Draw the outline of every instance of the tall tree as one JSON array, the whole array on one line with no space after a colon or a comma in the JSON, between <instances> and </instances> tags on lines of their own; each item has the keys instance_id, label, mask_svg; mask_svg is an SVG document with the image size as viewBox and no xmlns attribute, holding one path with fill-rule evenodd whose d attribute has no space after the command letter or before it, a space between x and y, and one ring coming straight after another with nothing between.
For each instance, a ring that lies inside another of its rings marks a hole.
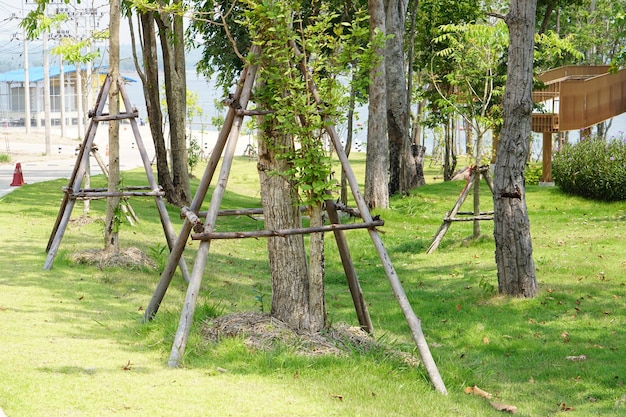
<instances>
[{"instance_id":1,"label":"tall tree","mask_svg":"<svg viewBox=\"0 0 626 417\"><path fill-rule=\"evenodd\" d=\"M188 166L186 123L186 77L184 24L183 20L184 6L182 1L176 0L169 4L159 0L144 2L135 2L126 12L130 17L134 9L138 16L143 69L139 64L135 47L135 32L131 31L136 66L143 84L149 121L157 158L157 166L159 183L165 190L167 200L171 203L180 206L188 204L191 199ZM157 39L161 48L166 101L168 110L169 136L171 151L171 173L168 164L168 156L163 129L158 70L159 66L157 47ZM132 20L128 17L132 29Z\"/></svg>"},{"instance_id":2,"label":"tall tree","mask_svg":"<svg viewBox=\"0 0 626 417\"><path fill-rule=\"evenodd\" d=\"M440 82L440 88L447 95L454 93L454 87L445 81L445 75L455 71L455 67L447 60L436 53L446 45L436 44L431 40L441 35L440 29L441 25L461 25L476 21L484 15L478 0L466 0L462 1L450 0L420 0L416 25L420 30L416 31L415 46L416 52L414 61L409 64L414 66L416 72L438 74ZM456 154L455 143L457 130L453 112L448 108L442 105L439 92L434 87L429 77L423 76L420 88L423 92L423 99L427 104L426 116L424 120L425 125L436 129L444 128L443 151L443 173L445 181L451 179L456 166Z\"/></svg>"},{"instance_id":3,"label":"tall tree","mask_svg":"<svg viewBox=\"0 0 626 417\"><path fill-rule=\"evenodd\" d=\"M503 115L504 119L497 151L494 178L494 234L496 246L495 256L497 265L499 289L500 293L521 297L534 297L537 292L537 283L532 252L532 245L525 193L524 170L529 150L529 139L531 132L533 73L533 64L536 6L536 0L512 0L509 11L505 18L509 31L510 38L506 87L503 103Z\"/></svg>"},{"instance_id":4,"label":"tall tree","mask_svg":"<svg viewBox=\"0 0 626 417\"><path fill-rule=\"evenodd\" d=\"M484 152L484 139L488 131L497 129L501 124L499 106L503 88L503 74L499 70L502 57L508 43L505 24L500 21L494 24L484 23L457 25L445 25L441 27L442 35L434 39L433 43L447 45L438 54L450 62L453 71L444 76L444 85L451 85L453 90L444 90L439 86L440 82L436 74L431 74L432 84L436 87L442 98L440 107L449 107L462 119L469 128L466 132L466 139L469 143L475 136L475 143L470 147L476 151L473 157L474 165L479 166L486 161L491 152ZM480 212L480 176L476 175L474 182L474 212L477 217ZM480 220L474 220L474 238L480 237Z\"/></svg>"},{"instance_id":5,"label":"tall tree","mask_svg":"<svg viewBox=\"0 0 626 417\"><path fill-rule=\"evenodd\" d=\"M269 2L246 0L238 4L241 8L230 8L231 3L206 2L202 8L213 20L198 20L193 23L193 32L203 38L204 58L200 68L211 74L217 71L220 84L227 85L244 62L259 64L254 94L255 106L267 113L257 119L258 144L258 167L266 229L291 229L300 227L301 220L299 206L304 205L308 207L312 225L321 224L321 207L332 187L329 149L324 147L323 134L326 123L335 123L343 111L344 91L338 80L339 75L347 75L346 68L359 57L343 56L351 47L341 42L354 28L352 22L341 23L340 16L327 3L316 3L316 10L304 8L298 1L280 0ZM323 243L322 234L313 234L309 240L308 263L305 242L301 235L269 238L267 243L272 279L272 300L271 314L299 330L313 332L321 330L325 326ZM316 82L323 106L323 113L314 95L311 80ZM252 45L260 46L260 56L244 57Z\"/></svg>"},{"instance_id":6,"label":"tall tree","mask_svg":"<svg viewBox=\"0 0 626 417\"><path fill-rule=\"evenodd\" d=\"M174 197L177 204L187 205L191 200L188 165L187 142L186 109L186 74L184 24L182 14L163 11L154 15L159 31L159 36L163 58L166 100L168 110L169 132L171 151L173 183L177 193ZM183 8L183 0L173 0L172 5L177 8Z\"/></svg>"},{"instance_id":7,"label":"tall tree","mask_svg":"<svg viewBox=\"0 0 626 417\"><path fill-rule=\"evenodd\" d=\"M378 64L373 66L370 71L367 147L364 197L368 205L372 208L389 208L389 203L388 171L389 167L389 144L387 139L386 96L387 98L386 84L385 51L384 44L380 39L386 35L386 16L383 0L368 0L368 7L370 18L370 37L375 49L375 54L380 57Z\"/></svg>"},{"instance_id":8,"label":"tall tree","mask_svg":"<svg viewBox=\"0 0 626 417\"><path fill-rule=\"evenodd\" d=\"M128 20L130 28L135 66L142 83L147 112L148 123L155 148L158 184L163 188L168 202L175 204L178 202L177 197L178 193L175 188L169 166L168 155L163 128L163 114L161 108L158 68L159 64L157 42L157 36L153 12L137 10L137 16L141 48L141 64L136 49L137 44L133 25L132 14L128 13Z\"/></svg>"},{"instance_id":9,"label":"tall tree","mask_svg":"<svg viewBox=\"0 0 626 417\"><path fill-rule=\"evenodd\" d=\"M385 68L387 99L386 103L387 125L389 144L389 194L399 193L406 194L418 185L417 169L412 153L411 138L408 130L409 124L409 110L407 102L407 90L405 48L405 42L406 18L409 0L385 0L385 26L388 37L385 50Z\"/></svg>"},{"instance_id":10,"label":"tall tree","mask_svg":"<svg viewBox=\"0 0 626 417\"><path fill-rule=\"evenodd\" d=\"M120 39L119 33L120 27L120 0L110 0L109 16L110 20L109 25L110 34L109 41L109 76L111 79L111 85L108 98L110 115L115 115L119 114L120 105L119 100L119 90L118 83L120 79L119 69ZM105 252L116 255L119 250L119 236L118 232L120 220L118 214L120 197L107 197L107 207L105 219L104 248ZM119 148L119 121L115 119L109 121L109 166L108 191L113 192L117 191L120 179Z\"/></svg>"}]
</instances>

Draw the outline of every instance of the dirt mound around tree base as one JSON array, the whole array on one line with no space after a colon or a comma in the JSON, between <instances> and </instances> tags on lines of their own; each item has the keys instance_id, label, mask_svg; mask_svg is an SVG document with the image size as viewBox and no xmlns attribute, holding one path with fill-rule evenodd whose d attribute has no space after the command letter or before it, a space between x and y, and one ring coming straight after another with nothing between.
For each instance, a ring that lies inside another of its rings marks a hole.
<instances>
[{"instance_id":1,"label":"dirt mound around tree base","mask_svg":"<svg viewBox=\"0 0 626 417\"><path fill-rule=\"evenodd\" d=\"M156 268L156 264L154 260L137 248L133 247L121 249L115 254L98 249L87 250L74 253L68 256L72 262L93 265L99 268L112 267L119 267L131 269L136 268L145 268L152 269Z\"/></svg>"},{"instance_id":2,"label":"dirt mound around tree base","mask_svg":"<svg viewBox=\"0 0 626 417\"><path fill-rule=\"evenodd\" d=\"M319 333L298 333L281 321L268 315L257 312L241 312L210 319L203 322L202 327L202 333L208 341L216 342L224 338L242 337L247 347L256 350L270 350L279 346L291 347L296 354L309 355L335 355L339 356L357 351L366 353L378 349L383 350L410 366L419 366L420 360L409 353L391 350L381 345L365 331L358 327L341 324Z\"/></svg>"}]
</instances>

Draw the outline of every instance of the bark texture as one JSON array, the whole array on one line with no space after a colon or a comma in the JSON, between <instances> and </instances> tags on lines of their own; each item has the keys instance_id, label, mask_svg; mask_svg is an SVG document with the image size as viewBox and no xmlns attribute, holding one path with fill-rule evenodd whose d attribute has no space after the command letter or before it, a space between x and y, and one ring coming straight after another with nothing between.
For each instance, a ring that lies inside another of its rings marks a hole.
<instances>
[{"instance_id":1,"label":"bark texture","mask_svg":"<svg viewBox=\"0 0 626 417\"><path fill-rule=\"evenodd\" d=\"M312 326L309 307L309 281L305 248L303 235L291 235L284 237L272 237L267 239L268 252L272 281L272 292L271 315L284 322L297 331L321 331ZM266 129L260 136L258 142L258 171L261 187L261 199L264 210L265 230L288 229L301 227L300 215L295 185L282 174L288 169L287 161L277 158L276 150L286 146L291 146L291 138Z\"/></svg>"},{"instance_id":2,"label":"bark texture","mask_svg":"<svg viewBox=\"0 0 626 417\"><path fill-rule=\"evenodd\" d=\"M188 205L191 199L188 166L186 120L186 72L185 59L184 28L182 16L172 16L166 13L159 13L156 20L159 30L163 58L165 81L165 89L169 120L172 169L172 179L176 192L174 204L181 205Z\"/></svg>"},{"instance_id":3,"label":"bark texture","mask_svg":"<svg viewBox=\"0 0 626 417\"><path fill-rule=\"evenodd\" d=\"M161 109L158 69L157 43L154 17L152 13L141 13L139 17L140 19L142 39L141 45L143 65L144 72L138 67L138 73L142 80L149 124L151 134L155 148L158 184L159 183L165 192L165 197L169 203L176 204L178 200L177 195L169 168L168 155L162 128L163 124L163 115Z\"/></svg>"},{"instance_id":4,"label":"bark texture","mask_svg":"<svg viewBox=\"0 0 626 417\"><path fill-rule=\"evenodd\" d=\"M384 57L377 66L374 66L370 72L368 119L368 126L365 181L364 198L370 208L389 208L388 174L389 162L389 148L387 138L386 105L386 86ZM370 37L374 38L379 33L385 34L385 12L383 0L369 0L368 5L370 16ZM382 58L386 54L382 45L377 51L377 55Z\"/></svg>"},{"instance_id":5,"label":"bark texture","mask_svg":"<svg viewBox=\"0 0 626 417\"><path fill-rule=\"evenodd\" d=\"M537 283L532 255L532 246L529 221L525 197L524 168L529 149L528 145L531 132L533 54L536 1L512 0L506 20L509 27L510 41L506 88L503 105L504 113L504 121L497 151L494 182L494 234L496 246L495 254L498 274L499 293L521 297L534 297L537 292Z\"/></svg>"},{"instance_id":6,"label":"bark texture","mask_svg":"<svg viewBox=\"0 0 626 417\"><path fill-rule=\"evenodd\" d=\"M120 5L119 0L110 0L110 22L109 53L110 57L109 66L109 74L111 78L111 85L108 98L109 104L109 113L116 116L119 112L119 90L118 86L119 76L119 54L120 46L119 41ZM118 210L120 197L109 197L107 200L107 207L105 219L104 246L104 251L116 254L119 250L119 238L118 229L119 225ZM119 120L111 120L109 123L109 166L108 191L117 191L120 178L119 139Z\"/></svg>"},{"instance_id":7,"label":"bark texture","mask_svg":"<svg viewBox=\"0 0 626 417\"><path fill-rule=\"evenodd\" d=\"M309 267L308 271L309 285L309 312L311 329L317 332L323 329L326 324L326 312L324 294L325 261L324 248L324 233L311 233L309 240ZM323 226L324 222L322 204L317 204L309 208L310 222L311 227Z\"/></svg>"},{"instance_id":8,"label":"bark texture","mask_svg":"<svg viewBox=\"0 0 626 417\"><path fill-rule=\"evenodd\" d=\"M417 187L417 171L415 165L415 160L412 155L410 136L408 131L409 119L407 100L407 89L404 53L404 37L408 0L385 0L386 22L385 20L386 33L393 36L386 41L385 67L387 99L386 103L389 146L389 191L391 195L398 193L406 194L413 188Z\"/></svg>"}]
</instances>

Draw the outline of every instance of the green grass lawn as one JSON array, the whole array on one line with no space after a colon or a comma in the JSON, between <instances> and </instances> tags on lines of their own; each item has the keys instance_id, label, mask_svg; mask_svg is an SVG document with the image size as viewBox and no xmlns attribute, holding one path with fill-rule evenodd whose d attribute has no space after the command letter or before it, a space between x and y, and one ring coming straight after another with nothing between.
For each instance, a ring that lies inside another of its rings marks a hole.
<instances>
[{"instance_id":1,"label":"green grass lawn","mask_svg":"<svg viewBox=\"0 0 626 417\"><path fill-rule=\"evenodd\" d=\"M270 351L252 351L239 338L210 343L201 335L202 322L215 316L240 311L269 311L270 281L264 240L248 239L212 242L195 317L182 368L169 369L167 361L185 295L185 285L178 271L154 321L144 325L141 319L159 278L159 271L142 268L104 268L75 264L67 259L75 251L102 247L103 201L91 203L91 223L73 222L68 227L52 270L44 272L45 248L67 180L25 185L0 200L0 408L10 417L37 416L500 416L490 402L514 405L519 416L626 416L626 250L626 203L601 203L564 195L556 188L529 186L527 192L539 293L534 299L514 299L498 296L492 222L482 222L482 238L471 241L472 223L454 223L434 254L424 254L445 215L452 207L465 183L433 181L436 172L428 171L427 184L408 197L393 197L390 209L377 212L385 222L382 238L415 312L422 320L423 330L450 395L444 397L432 388L423 367L407 365L385 348L366 352L357 348L341 357L297 355L292 346L279 346ZM417 350L366 230L345 232L378 340L390 348L417 355ZM134 227L122 223L120 245L137 247L162 264L166 259L165 241L153 200L137 198L130 200L141 221ZM326 299L330 323L358 324L332 235L326 234ZM222 208L259 207L256 163L237 157ZM263 222L249 217L219 218L217 231L260 229ZM145 174L135 171L123 174L125 185L146 185ZM463 389L476 385L494 396L490 400L466 394ZM190 241L184 255L191 269L198 243ZM363 178L364 156L351 156L358 177ZM487 186L481 187L483 210L492 208ZM181 224L177 208L168 208L177 231ZM72 219L80 217L83 204L77 204ZM567 359L585 354L584 362ZM103 179L94 177L92 187Z\"/></svg>"}]
</instances>

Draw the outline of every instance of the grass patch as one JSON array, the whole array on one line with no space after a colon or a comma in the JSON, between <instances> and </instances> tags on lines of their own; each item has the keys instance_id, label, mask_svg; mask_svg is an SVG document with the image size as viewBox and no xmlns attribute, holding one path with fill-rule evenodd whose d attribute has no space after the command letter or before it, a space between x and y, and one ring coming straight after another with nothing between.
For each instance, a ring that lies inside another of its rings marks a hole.
<instances>
[{"instance_id":1,"label":"grass patch","mask_svg":"<svg viewBox=\"0 0 626 417\"><path fill-rule=\"evenodd\" d=\"M434 255L424 254L446 211L451 209L465 183L431 182L436 173L427 173L429 184L404 197L393 197L390 209L376 212L385 220L382 238L422 326L449 393L447 398L434 392L423 369L406 363L386 349L356 350L342 356L297 354L291 346L279 345L267 350L251 349L242 338L209 340L202 333L203 322L232 312L268 310L270 281L264 240L213 241L182 369L169 369L166 365L187 287L177 272L154 322L143 324L141 319L163 267L165 241L153 200L135 198L130 201L140 220L136 226L121 225L121 246L137 248L155 260L153 268L96 267L71 262L73 252L101 248L104 202L92 201L90 222L71 222L66 232L52 270L43 272L46 245L67 180L22 186L0 200L0 266L0 343L3 359L0 365L0 406L8 416L142 416L165 415L190 416L382 416L502 416L484 399L464 394L464 388L476 385L494 395L493 401L515 405L520 416L555 415L572 408L567 415L610 416L626 414L625 311L626 265L622 243L626 237L626 202L600 203L565 195L556 188L529 186L526 192L540 293L532 300L498 297L492 223L482 222L483 235L477 242L466 239L473 233L470 223L454 223ZM365 230L346 232L379 343L396 351L417 355L410 333ZM331 323L356 325L354 310L331 233L326 236L326 302ZM247 158L237 157L222 208L259 207L256 167ZM218 231L262 229L262 221L244 216L218 219ZM135 171L124 174L125 185L146 185L145 174ZM184 254L191 267L198 244L191 240ZM354 168L363 179L364 157L356 154ZM167 207L177 230L181 224L177 208ZM485 210L491 205L486 186L481 188ZM584 362L566 359L585 354ZM73 218L81 215L77 205Z\"/></svg>"}]
</instances>

